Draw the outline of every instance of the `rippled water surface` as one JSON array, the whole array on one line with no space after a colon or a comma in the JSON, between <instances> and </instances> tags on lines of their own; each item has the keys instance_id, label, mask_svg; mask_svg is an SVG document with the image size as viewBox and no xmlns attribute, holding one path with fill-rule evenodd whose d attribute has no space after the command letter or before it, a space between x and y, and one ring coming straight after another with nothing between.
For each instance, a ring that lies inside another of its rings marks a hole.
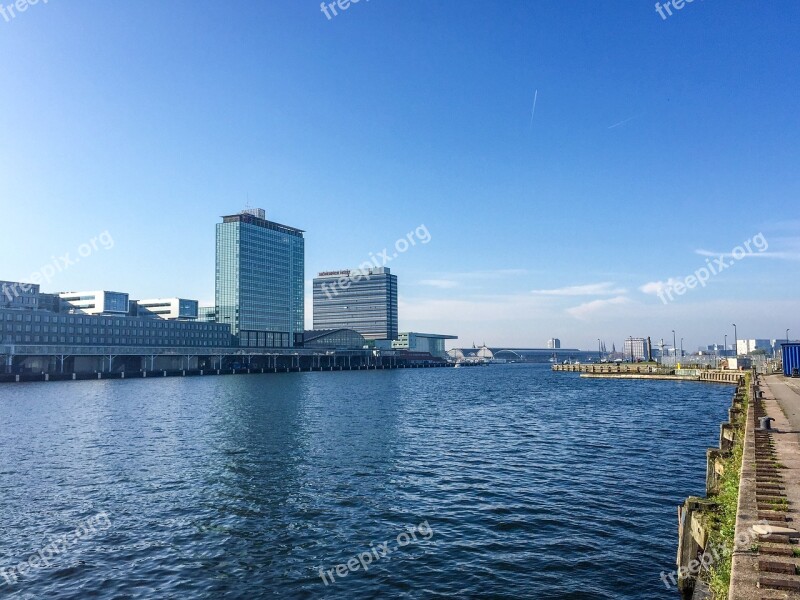
<instances>
[{"instance_id":1,"label":"rippled water surface","mask_svg":"<svg viewBox=\"0 0 800 600\"><path fill-rule=\"evenodd\" d=\"M659 572L675 568L677 506L688 494L704 494L705 448L715 446L734 388L690 383L590 380L532 365L498 365L482 368L287 374L175 379L8 385L0 387L0 569L13 566L103 511L111 524L72 541L45 566L30 570L11 585L0 575L0 597L21 598L554 598L565 599L676 598L659 580ZM373 562L355 571L335 567L364 552Z\"/></svg>"}]
</instances>

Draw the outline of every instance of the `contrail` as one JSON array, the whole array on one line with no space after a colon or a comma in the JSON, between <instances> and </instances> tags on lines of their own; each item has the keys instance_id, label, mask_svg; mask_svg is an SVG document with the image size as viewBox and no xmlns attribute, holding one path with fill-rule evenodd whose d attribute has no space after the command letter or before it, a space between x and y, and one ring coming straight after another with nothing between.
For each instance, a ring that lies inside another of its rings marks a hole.
<instances>
[{"instance_id":1,"label":"contrail","mask_svg":"<svg viewBox=\"0 0 800 600\"><path fill-rule=\"evenodd\" d=\"M612 129L620 126L636 118L637 118L638 115L637 115L624 120L612 125L608 127L608 129Z\"/></svg>"},{"instance_id":2,"label":"contrail","mask_svg":"<svg viewBox=\"0 0 800 600\"><path fill-rule=\"evenodd\" d=\"M532 129L533 120L535 112L536 104L538 96L538 90L539 89L535 90L535 94L531 113L531 118L530 125Z\"/></svg>"}]
</instances>

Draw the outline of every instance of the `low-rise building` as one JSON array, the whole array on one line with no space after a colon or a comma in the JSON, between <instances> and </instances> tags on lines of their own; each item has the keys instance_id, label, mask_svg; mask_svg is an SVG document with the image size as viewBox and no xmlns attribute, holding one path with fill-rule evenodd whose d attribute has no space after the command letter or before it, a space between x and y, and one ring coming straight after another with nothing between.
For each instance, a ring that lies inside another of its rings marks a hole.
<instances>
[{"instance_id":1,"label":"low-rise building","mask_svg":"<svg viewBox=\"0 0 800 600\"><path fill-rule=\"evenodd\" d=\"M770 354L773 350L773 345L771 340L766 339L739 339L736 343L737 356L746 356L758 350L761 350Z\"/></svg>"},{"instance_id":2,"label":"low-rise building","mask_svg":"<svg viewBox=\"0 0 800 600\"><path fill-rule=\"evenodd\" d=\"M170 320L194 320L198 319L199 307L199 301L179 298L162 298L158 299L137 300L138 312L139 316L160 318Z\"/></svg>"},{"instance_id":3,"label":"low-rise building","mask_svg":"<svg viewBox=\"0 0 800 600\"><path fill-rule=\"evenodd\" d=\"M215 306L211 305L212 306L199 306L198 311L198 321L207 322L217 322L217 312Z\"/></svg>"},{"instance_id":4,"label":"low-rise building","mask_svg":"<svg viewBox=\"0 0 800 600\"><path fill-rule=\"evenodd\" d=\"M0 309L0 344L56 345L133 346L158 347L231 347L230 326L221 324L139 317L55 313L41 310Z\"/></svg>"},{"instance_id":5,"label":"low-rise building","mask_svg":"<svg viewBox=\"0 0 800 600\"><path fill-rule=\"evenodd\" d=\"M442 358L447 358L447 353L445 347L445 341L458 339L458 336L438 334L411 332L403 332L398 334L398 339L392 342L392 349L399 350L406 350L410 352L421 353L429 353L434 356Z\"/></svg>"},{"instance_id":6,"label":"low-rise building","mask_svg":"<svg viewBox=\"0 0 800 600\"><path fill-rule=\"evenodd\" d=\"M339 328L341 329L317 330L306 330L304 333L304 340L303 344L304 348L323 349L363 349L367 344L367 340L359 333L351 329Z\"/></svg>"},{"instance_id":7,"label":"low-rise building","mask_svg":"<svg viewBox=\"0 0 800 600\"><path fill-rule=\"evenodd\" d=\"M0 308L13 308L36 309L38 306L40 291L40 285L20 282L0 281Z\"/></svg>"},{"instance_id":8,"label":"low-rise building","mask_svg":"<svg viewBox=\"0 0 800 600\"><path fill-rule=\"evenodd\" d=\"M92 315L125 316L129 314L129 295L125 293L106 291L86 291L82 292L62 292L58 294L62 304L62 311L74 314Z\"/></svg>"}]
</instances>

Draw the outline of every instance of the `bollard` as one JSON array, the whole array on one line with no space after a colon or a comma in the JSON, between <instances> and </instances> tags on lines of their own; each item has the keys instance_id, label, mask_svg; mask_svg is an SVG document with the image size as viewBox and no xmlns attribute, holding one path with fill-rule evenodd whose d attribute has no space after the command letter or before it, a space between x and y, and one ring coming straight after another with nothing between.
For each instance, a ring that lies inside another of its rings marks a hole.
<instances>
[{"instance_id":1,"label":"bollard","mask_svg":"<svg viewBox=\"0 0 800 600\"><path fill-rule=\"evenodd\" d=\"M763 430L771 430L771 422L775 420L774 418L768 416L764 416L759 418L759 428Z\"/></svg>"}]
</instances>

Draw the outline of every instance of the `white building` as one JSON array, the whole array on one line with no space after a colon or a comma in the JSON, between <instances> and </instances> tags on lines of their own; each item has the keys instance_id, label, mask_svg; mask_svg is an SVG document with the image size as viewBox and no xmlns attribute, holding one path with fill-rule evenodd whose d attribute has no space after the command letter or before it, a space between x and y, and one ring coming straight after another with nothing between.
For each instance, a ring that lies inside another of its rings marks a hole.
<instances>
[{"instance_id":1,"label":"white building","mask_svg":"<svg viewBox=\"0 0 800 600\"><path fill-rule=\"evenodd\" d=\"M198 300L193 300L178 298L163 298L157 299L137 300L139 316L147 316L170 320L195 320L198 318L199 304Z\"/></svg>"},{"instance_id":2,"label":"white building","mask_svg":"<svg viewBox=\"0 0 800 600\"><path fill-rule=\"evenodd\" d=\"M560 339L556 338L552 338L548 340L547 344L547 348L550 349L560 349L561 347L561 343Z\"/></svg>"},{"instance_id":3,"label":"white building","mask_svg":"<svg viewBox=\"0 0 800 600\"><path fill-rule=\"evenodd\" d=\"M647 360L650 355L650 350L647 338L629 338L624 341L624 355L626 359L635 360Z\"/></svg>"},{"instance_id":4,"label":"white building","mask_svg":"<svg viewBox=\"0 0 800 600\"><path fill-rule=\"evenodd\" d=\"M768 353L771 353L773 349L772 342L766 339L739 339L737 342L737 356L745 356L757 350L762 350Z\"/></svg>"},{"instance_id":5,"label":"white building","mask_svg":"<svg viewBox=\"0 0 800 600\"><path fill-rule=\"evenodd\" d=\"M124 316L129 314L129 294L107 291L85 291L83 292L62 292L58 294L61 301L62 311L76 314L95 315L111 315Z\"/></svg>"}]
</instances>

